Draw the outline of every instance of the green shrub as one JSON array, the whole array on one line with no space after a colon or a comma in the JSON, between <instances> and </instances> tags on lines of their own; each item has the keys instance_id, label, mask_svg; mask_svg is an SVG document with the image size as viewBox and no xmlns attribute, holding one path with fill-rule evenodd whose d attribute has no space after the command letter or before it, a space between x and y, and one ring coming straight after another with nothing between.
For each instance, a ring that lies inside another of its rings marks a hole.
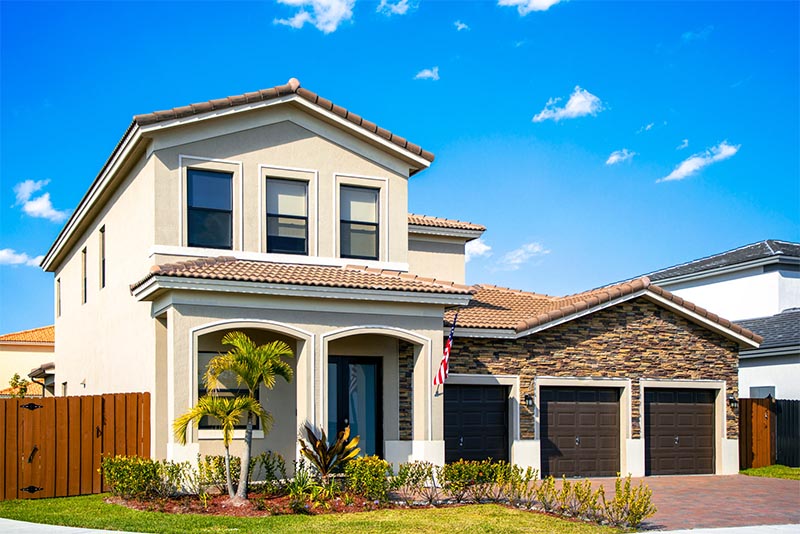
<instances>
[{"instance_id":1,"label":"green shrub","mask_svg":"<svg viewBox=\"0 0 800 534\"><path fill-rule=\"evenodd\" d=\"M562 487L557 493L556 503L555 508L557 512L564 516L597 520L603 516L598 516L598 503L600 492L593 492L590 480L571 482L564 477L562 480Z\"/></svg>"},{"instance_id":2,"label":"green shrub","mask_svg":"<svg viewBox=\"0 0 800 534\"><path fill-rule=\"evenodd\" d=\"M434 465L428 462L416 461L414 462L400 464L396 475L391 479L390 488L398 493L401 499L408 505L412 505L417 497L424 497L426 501L430 501L430 494L427 490L427 486L433 486L435 489L434 470Z\"/></svg>"},{"instance_id":3,"label":"green shrub","mask_svg":"<svg viewBox=\"0 0 800 534\"><path fill-rule=\"evenodd\" d=\"M600 506L604 520L615 526L626 526L630 528L636 528L646 519L655 514L657 510L652 501L652 491L646 486L641 483L635 488L631 488L631 478L629 474L623 485L622 480L618 475L615 484L615 494L613 499L607 500L602 489L598 492Z\"/></svg>"},{"instance_id":4,"label":"green shrub","mask_svg":"<svg viewBox=\"0 0 800 534\"><path fill-rule=\"evenodd\" d=\"M390 465L386 461L375 456L367 456L350 460L345 467L345 474L347 486L351 491L368 499L383 502L388 500L389 478L391 471Z\"/></svg>"},{"instance_id":5,"label":"green shrub","mask_svg":"<svg viewBox=\"0 0 800 534\"><path fill-rule=\"evenodd\" d=\"M521 466L503 463L496 471L495 476L495 480L503 499L507 500L511 505L522 507L528 509L532 509L535 502L536 482L538 478L538 470L528 467L523 471Z\"/></svg>"},{"instance_id":6,"label":"green shrub","mask_svg":"<svg viewBox=\"0 0 800 534\"><path fill-rule=\"evenodd\" d=\"M151 459L136 457L117 456L107 457L102 460L101 466L104 479L109 486L112 494L126 499L151 497L155 495L160 484L159 469L159 464Z\"/></svg>"},{"instance_id":7,"label":"green shrub","mask_svg":"<svg viewBox=\"0 0 800 534\"><path fill-rule=\"evenodd\" d=\"M471 461L459 460L441 467L439 474L442 488L457 502L460 503L464 501L470 491L470 487L473 481L473 465Z\"/></svg>"},{"instance_id":8,"label":"green shrub","mask_svg":"<svg viewBox=\"0 0 800 534\"><path fill-rule=\"evenodd\" d=\"M359 435L350 439L350 429L349 425L337 434L336 441L331 444L328 443L325 431L321 428L319 437L312 425L306 424L305 429L308 443L300 437L301 453L317 470L321 478L325 481L333 473L341 472L348 462L357 456L361 452L357 446L359 442Z\"/></svg>"},{"instance_id":9,"label":"green shrub","mask_svg":"<svg viewBox=\"0 0 800 534\"><path fill-rule=\"evenodd\" d=\"M496 471L501 464L492 462L490 458L483 461L476 461L468 462L471 464L468 470L471 474L471 478L469 488L469 493L473 501L477 503L485 501L493 494L493 490L495 486Z\"/></svg>"},{"instance_id":10,"label":"green shrub","mask_svg":"<svg viewBox=\"0 0 800 534\"><path fill-rule=\"evenodd\" d=\"M548 512L554 512L556 507L558 498L557 491L555 487L555 479L551 476L549 476L542 480L540 485L535 489L535 497L541 505L544 510Z\"/></svg>"},{"instance_id":11,"label":"green shrub","mask_svg":"<svg viewBox=\"0 0 800 534\"><path fill-rule=\"evenodd\" d=\"M202 456L198 454L198 485L203 488L214 488L221 493L227 493L227 489L225 465L225 457L221 455L210 455ZM231 478L233 482L234 490L239 479L241 468L241 458L237 456L231 456L230 460Z\"/></svg>"},{"instance_id":12,"label":"green shrub","mask_svg":"<svg viewBox=\"0 0 800 534\"><path fill-rule=\"evenodd\" d=\"M319 485L303 462L295 463L295 476L286 484L285 488L289 497L289 505L293 512L298 513L308 513L310 508L309 501L312 494Z\"/></svg>"}]
</instances>

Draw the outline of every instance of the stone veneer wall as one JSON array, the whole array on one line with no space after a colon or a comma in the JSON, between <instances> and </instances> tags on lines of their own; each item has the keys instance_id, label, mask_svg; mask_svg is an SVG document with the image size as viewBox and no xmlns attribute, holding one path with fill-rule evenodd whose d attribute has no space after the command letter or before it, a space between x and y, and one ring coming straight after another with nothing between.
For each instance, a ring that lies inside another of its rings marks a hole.
<instances>
[{"instance_id":1,"label":"stone veneer wall","mask_svg":"<svg viewBox=\"0 0 800 534\"><path fill-rule=\"evenodd\" d=\"M456 338L450 360L450 373L507 374L520 375L520 399L526 394L534 395L533 380L535 376L566 377L605 377L632 379L632 438L640 438L639 416L641 408L639 379L698 379L725 380L727 385L726 397L731 394L738 396L738 344L719 335L641 297L517 340L466 338ZM534 439L534 419L530 409L520 402L521 439ZM738 437L738 419L727 403L727 437Z\"/></svg>"},{"instance_id":2,"label":"stone veneer wall","mask_svg":"<svg viewBox=\"0 0 800 534\"><path fill-rule=\"evenodd\" d=\"M413 379L414 357L414 345L404 340L398 340L399 344L398 350L399 360L399 440L412 440L412 399Z\"/></svg>"}]
</instances>

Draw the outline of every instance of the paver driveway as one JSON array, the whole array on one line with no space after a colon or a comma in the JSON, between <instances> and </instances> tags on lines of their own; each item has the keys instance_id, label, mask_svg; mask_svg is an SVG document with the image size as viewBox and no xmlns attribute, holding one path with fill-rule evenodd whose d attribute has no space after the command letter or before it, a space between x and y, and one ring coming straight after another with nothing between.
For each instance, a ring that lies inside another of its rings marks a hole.
<instances>
[{"instance_id":1,"label":"paver driveway","mask_svg":"<svg viewBox=\"0 0 800 534\"><path fill-rule=\"evenodd\" d=\"M661 476L631 480L635 487L641 480L652 489L654 503L658 509L657 513L644 524L642 528L664 530L786 524L800 524L800 481L733 475L729 476ZM593 485L603 484L607 496L613 495L615 479L594 479Z\"/></svg>"}]
</instances>

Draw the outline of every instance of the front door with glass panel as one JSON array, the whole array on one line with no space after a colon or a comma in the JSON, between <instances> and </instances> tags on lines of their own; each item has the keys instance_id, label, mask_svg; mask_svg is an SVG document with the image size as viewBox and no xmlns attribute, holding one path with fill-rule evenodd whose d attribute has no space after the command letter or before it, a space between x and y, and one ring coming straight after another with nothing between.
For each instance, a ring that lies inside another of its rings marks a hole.
<instances>
[{"instance_id":1,"label":"front door with glass panel","mask_svg":"<svg viewBox=\"0 0 800 534\"><path fill-rule=\"evenodd\" d=\"M383 455L382 423L382 377L381 358L367 357L352 357L330 356L328 366L328 417L327 432L330 440L334 440L337 433L350 424L351 436L360 436L359 447L364 455Z\"/></svg>"}]
</instances>

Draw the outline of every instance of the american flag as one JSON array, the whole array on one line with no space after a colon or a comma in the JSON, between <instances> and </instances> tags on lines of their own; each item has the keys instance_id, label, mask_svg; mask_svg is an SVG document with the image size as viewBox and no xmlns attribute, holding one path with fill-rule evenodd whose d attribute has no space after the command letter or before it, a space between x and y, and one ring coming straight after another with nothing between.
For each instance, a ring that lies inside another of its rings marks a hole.
<instances>
[{"instance_id":1,"label":"american flag","mask_svg":"<svg viewBox=\"0 0 800 534\"><path fill-rule=\"evenodd\" d=\"M449 372L449 358L452 346L453 340L458 314L457 312L453 320L449 336L444 348L443 355L438 371L434 379L433 383L434 387L443 384L447 377Z\"/></svg>"}]
</instances>

